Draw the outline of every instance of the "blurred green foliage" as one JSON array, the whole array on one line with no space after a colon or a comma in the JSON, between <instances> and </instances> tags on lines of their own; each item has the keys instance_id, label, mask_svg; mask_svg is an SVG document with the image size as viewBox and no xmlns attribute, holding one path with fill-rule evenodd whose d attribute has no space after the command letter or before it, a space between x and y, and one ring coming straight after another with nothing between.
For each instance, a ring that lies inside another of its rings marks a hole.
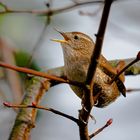
<instances>
[{"instance_id":1,"label":"blurred green foliage","mask_svg":"<svg viewBox=\"0 0 140 140\"><path fill-rule=\"evenodd\" d=\"M24 67L28 66L30 60L32 56L27 52L26 52L22 50L18 51L15 53L15 58L17 66ZM36 62L33 60L30 64L29 66L31 69L38 70L39 72L40 69Z\"/></svg>"},{"instance_id":2,"label":"blurred green foliage","mask_svg":"<svg viewBox=\"0 0 140 140\"><path fill-rule=\"evenodd\" d=\"M35 70L40 71L40 68L34 60L33 59L30 64L30 61L32 57L31 54L28 53L28 52L21 50L20 51L16 51L15 55L16 65L22 67L27 67ZM21 73L21 76L24 77L25 77L26 74Z\"/></svg>"}]
</instances>

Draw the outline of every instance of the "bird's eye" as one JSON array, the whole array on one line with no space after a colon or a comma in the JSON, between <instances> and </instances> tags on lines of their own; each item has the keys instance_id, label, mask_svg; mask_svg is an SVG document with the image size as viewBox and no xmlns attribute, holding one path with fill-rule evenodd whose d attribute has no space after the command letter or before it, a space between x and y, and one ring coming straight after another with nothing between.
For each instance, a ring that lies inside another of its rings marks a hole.
<instances>
[{"instance_id":1,"label":"bird's eye","mask_svg":"<svg viewBox=\"0 0 140 140\"><path fill-rule=\"evenodd\" d=\"M75 34L74 39L78 40L76 39L78 39L80 38L76 35Z\"/></svg>"}]
</instances>

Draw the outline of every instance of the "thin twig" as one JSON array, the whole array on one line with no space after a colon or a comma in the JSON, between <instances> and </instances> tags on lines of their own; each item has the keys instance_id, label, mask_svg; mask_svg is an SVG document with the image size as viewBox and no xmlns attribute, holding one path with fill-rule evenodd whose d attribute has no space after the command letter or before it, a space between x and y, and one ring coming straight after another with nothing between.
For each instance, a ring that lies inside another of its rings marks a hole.
<instances>
[{"instance_id":1,"label":"thin twig","mask_svg":"<svg viewBox=\"0 0 140 140\"><path fill-rule=\"evenodd\" d=\"M33 48L31 56L29 59L28 63L26 67L30 68L29 67L31 63L32 61L32 60L34 57L35 53L39 48L41 45L40 46L41 42L42 44L43 38L45 35L47 28L51 21L51 18L49 14L46 19L45 24L41 33L34 47ZM50 8L52 2L51 1L47 3L45 3L45 4L49 11L51 10L51 6Z\"/></svg>"},{"instance_id":2,"label":"thin twig","mask_svg":"<svg viewBox=\"0 0 140 140\"><path fill-rule=\"evenodd\" d=\"M48 25L48 20L45 24L45 26L44 26L40 36L39 37L37 42L33 48L32 52L26 67L30 68L30 65L34 57L35 53L39 48L41 45L40 46L41 42L42 44L43 38L45 35Z\"/></svg>"},{"instance_id":3,"label":"thin twig","mask_svg":"<svg viewBox=\"0 0 140 140\"><path fill-rule=\"evenodd\" d=\"M0 14L16 13L26 13L35 14L47 16L46 15L52 16L53 15L62 13L76 8L79 7L87 5L96 4L104 3L104 1L102 0L95 0L97 1L93 0L95 1L89 1L74 3L70 5L57 9L47 10L13 10L9 8L8 8L4 3L0 2L1 5L4 5L6 6L6 8L5 11L1 11ZM3 7L5 8L4 6Z\"/></svg>"},{"instance_id":4,"label":"thin twig","mask_svg":"<svg viewBox=\"0 0 140 140\"><path fill-rule=\"evenodd\" d=\"M128 88L126 91L127 93L136 92L140 92L140 88Z\"/></svg>"},{"instance_id":5,"label":"thin twig","mask_svg":"<svg viewBox=\"0 0 140 140\"><path fill-rule=\"evenodd\" d=\"M106 124L102 127L100 128L95 132L89 136L90 138L91 139L101 132L106 128L112 124L113 120L111 119L109 119Z\"/></svg>"},{"instance_id":6,"label":"thin twig","mask_svg":"<svg viewBox=\"0 0 140 140\"><path fill-rule=\"evenodd\" d=\"M101 7L97 7L99 8L95 10L97 11L91 12L87 12L80 10L79 13L81 16L85 16L94 17L101 11L102 7L100 6Z\"/></svg>"},{"instance_id":7,"label":"thin twig","mask_svg":"<svg viewBox=\"0 0 140 140\"><path fill-rule=\"evenodd\" d=\"M85 84L83 83L78 82L74 81L71 81L67 79L61 78L56 76L50 75L44 72L41 72L27 68L23 67L14 66L0 61L0 66L3 67L14 70L20 72L29 74L33 75L38 76L52 80L57 81L61 83L66 83L77 86L85 86Z\"/></svg>"},{"instance_id":8,"label":"thin twig","mask_svg":"<svg viewBox=\"0 0 140 140\"><path fill-rule=\"evenodd\" d=\"M127 66L123 68L113 79L109 82L110 84L114 82L123 72L134 64L138 62L140 59L140 51L139 51L136 58L131 62L127 65L125 65Z\"/></svg>"},{"instance_id":9,"label":"thin twig","mask_svg":"<svg viewBox=\"0 0 140 140\"><path fill-rule=\"evenodd\" d=\"M4 102L3 105L10 108L32 108L44 110L49 111L53 113L61 116L73 121L78 124L80 123L78 119L77 119L72 116L71 116L59 111L52 108L45 107L37 105L34 103L31 104L33 105L19 105L13 104L6 102Z\"/></svg>"},{"instance_id":10,"label":"thin twig","mask_svg":"<svg viewBox=\"0 0 140 140\"><path fill-rule=\"evenodd\" d=\"M132 65L132 66L125 70L125 72L124 72L126 76L129 75L136 75L140 74L140 62L138 62ZM120 62L120 59L116 60L113 60L109 61L112 66L115 67L117 66L118 62ZM127 65L132 62L135 58L130 58L126 59L123 59L123 62L124 60L126 65ZM121 60L122 60L122 59L121 58Z\"/></svg>"}]
</instances>

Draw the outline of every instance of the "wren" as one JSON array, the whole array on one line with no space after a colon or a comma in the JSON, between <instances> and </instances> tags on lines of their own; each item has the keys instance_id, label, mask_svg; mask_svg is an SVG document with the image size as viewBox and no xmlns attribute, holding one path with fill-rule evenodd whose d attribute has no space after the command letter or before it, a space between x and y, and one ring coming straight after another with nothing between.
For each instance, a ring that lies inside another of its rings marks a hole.
<instances>
[{"instance_id":1,"label":"wren","mask_svg":"<svg viewBox=\"0 0 140 140\"><path fill-rule=\"evenodd\" d=\"M79 32L62 32L58 31L64 38L64 40L61 40L53 39L53 41L60 42L62 47L64 58L64 68L65 74L67 78L68 79L72 81L82 82L84 83L86 79L88 68L91 60L91 56L95 46L95 44L91 38L87 35L83 33ZM126 93L126 90L124 84L124 74L121 74L117 79L117 80L110 84L109 81L123 68L125 64L124 61L120 61L116 67L113 67L106 59L103 55L101 55L96 70L94 79L93 96L99 95L94 106L99 107L101 108L106 106L115 101L120 95L121 92L125 97ZM83 94L86 94L83 89L77 86L71 85L70 86L74 92L75 92L78 97L82 98Z\"/></svg>"}]
</instances>

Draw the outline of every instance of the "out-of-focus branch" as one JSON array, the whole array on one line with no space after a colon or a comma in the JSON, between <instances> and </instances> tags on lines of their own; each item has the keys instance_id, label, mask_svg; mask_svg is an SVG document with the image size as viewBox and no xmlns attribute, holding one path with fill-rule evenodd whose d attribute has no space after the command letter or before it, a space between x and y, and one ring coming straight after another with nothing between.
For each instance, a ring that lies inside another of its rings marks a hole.
<instances>
[{"instance_id":1,"label":"out-of-focus branch","mask_svg":"<svg viewBox=\"0 0 140 140\"><path fill-rule=\"evenodd\" d=\"M94 17L102 10L102 6L101 6L97 9L95 10L97 11L91 12L87 12L80 10L79 13L81 16L85 16Z\"/></svg>"},{"instance_id":2,"label":"out-of-focus branch","mask_svg":"<svg viewBox=\"0 0 140 140\"><path fill-rule=\"evenodd\" d=\"M140 51L139 51L135 59L127 65L116 74L115 77L114 76L110 82L110 83L114 83L112 82L116 81L116 80L125 70L126 72L126 68L127 69L133 65L133 64L137 63L140 59Z\"/></svg>"},{"instance_id":3,"label":"out-of-focus branch","mask_svg":"<svg viewBox=\"0 0 140 140\"><path fill-rule=\"evenodd\" d=\"M0 100L3 101L7 101L7 98L2 90L0 88Z\"/></svg>"},{"instance_id":4,"label":"out-of-focus branch","mask_svg":"<svg viewBox=\"0 0 140 140\"><path fill-rule=\"evenodd\" d=\"M49 16L48 15L50 16L64 12L77 8L83 6L87 5L104 3L104 1L102 0L93 0L95 1L91 1L77 2L72 4L58 9L44 10L14 10L10 8L2 2L0 2L0 4L4 9L4 11L0 11L0 14L17 13L26 13L35 14L42 15L47 16L45 15Z\"/></svg>"},{"instance_id":5,"label":"out-of-focus branch","mask_svg":"<svg viewBox=\"0 0 140 140\"><path fill-rule=\"evenodd\" d=\"M140 62L138 62L132 65L132 66L127 69L126 68L125 75L135 75L140 74ZM127 65L132 62L135 58L130 58L126 59L121 59L124 61L125 61L126 66ZM116 60L113 60L109 61L112 66L116 66L117 64L120 60L120 59Z\"/></svg>"},{"instance_id":6,"label":"out-of-focus branch","mask_svg":"<svg viewBox=\"0 0 140 140\"><path fill-rule=\"evenodd\" d=\"M4 72L2 68L0 68L0 79L3 78L4 78Z\"/></svg>"},{"instance_id":7,"label":"out-of-focus branch","mask_svg":"<svg viewBox=\"0 0 140 140\"><path fill-rule=\"evenodd\" d=\"M13 99L15 103L21 103L22 95L23 95L23 91L21 86L21 82L19 74L15 71L10 71L12 70L5 69L6 77L9 85L11 89L13 95ZM9 63L13 65L15 65L14 52L12 48L11 49L9 45L4 39L0 38L0 46L1 54L1 58L5 63Z\"/></svg>"},{"instance_id":8,"label":"out-of-focus branch","mask_svg":"<svg viewBox=\"0 0 140 140\"><path fill-rule=\"evenodd\" d=\"M1 2L0 1L0 6L2 6L4 8L5 12L8 12L9 10L6 4L5 4Z\"/></svg>"},{"instance_id":9,"label":"out-of-focus branch","mask_svg":"<svg viewBox=\"0 0 140 140\"><path fill-rule=\"evenodd\" d=\"M44 38L47 28L51 21L51 18L49 14L46 18L45 24L41 33L34 47L33 48L31 56L29 59L28 63L26 67L30 68L30 63L31 65L32 60L34 57L35 53L39 48L41 45L40 45L42 42ZM51 4L52 2L51 1L47 3L46 6L50 12L51 8Z\"/></svg>"},{"instance_id":10,"label":"out-of-focus branch","mask_svg":"<svg viewBox=\"0 0 140 140\"><path fill-rule=\"evenodd\" d=\"M140 92L140 88L129 88L125 91L128 93L136 92Z\"/></svg>"},{"instance_id":11,"label":"out-of-focus branch","mask_svg":"<svg viewBox=\"0 0 140 140\"><path fill-rule=\"evenodd\" d=\"M23 108L21 109L20 109L15 121L15 123L11 132L10 137L9 135L9 140L28 140L29 138L31 129L35 127L34 123L36 118L37 110L38 109L32 108ZM26 89L24 98L22 102L22 105L28 105L32 103L33 101L37 106L40 103L41 99L45 92L46 91L50 88L50 84L51 85L49 81L43 78L35 77L34 77L27 82L27 87Z\"/></svg>"},{"instance_id":12,"label":"out-of-focus branch","mask_svg":"<svg viewBox=\"0 0 140 140\"><path fill-rule=\"evenodd\" d=\"M32 51L32 53L29 59L28 63L26 67L30 68L30 65L34 57L35 53L36 51L37 53L37 51L41 45L40 45L42 42L46 32L47 28L49 24L50 23L47 23L51 21L46 20L45 24L41 33Z\"/></svg>"}]
</instances>

